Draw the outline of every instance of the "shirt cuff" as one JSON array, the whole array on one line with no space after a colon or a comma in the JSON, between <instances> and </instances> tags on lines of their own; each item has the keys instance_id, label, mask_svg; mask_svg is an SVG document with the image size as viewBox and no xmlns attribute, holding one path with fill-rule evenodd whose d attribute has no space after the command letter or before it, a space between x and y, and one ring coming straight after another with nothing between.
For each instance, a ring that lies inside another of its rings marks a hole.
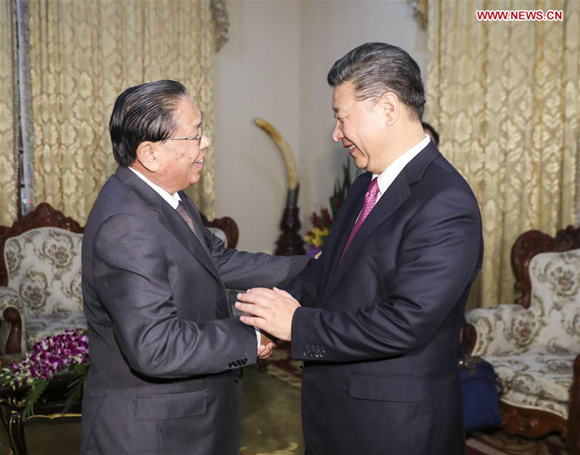
<instances>
[{"instance_id":1,"label":"shirt cuff","mask_svg":"<svg viewBox=\"0 0 580 455\"><path fill-rule=\"evenodd\" d=\"M255 327L256 334L257 340L257 348L259 348L261 340L261 333L259 329Z\"/></svg>"}]
</instances>

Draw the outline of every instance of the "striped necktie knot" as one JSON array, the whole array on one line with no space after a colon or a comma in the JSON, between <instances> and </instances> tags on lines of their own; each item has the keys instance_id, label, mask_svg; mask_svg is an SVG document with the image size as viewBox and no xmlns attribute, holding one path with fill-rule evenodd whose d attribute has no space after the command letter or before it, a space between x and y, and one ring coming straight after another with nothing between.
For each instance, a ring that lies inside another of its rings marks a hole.
<instances>
[{"instance_id":1,"label":"striped necktie knot","mask_svg":"<svg viewBox=\"0 0 580 455\"><path fill-rule=\"evenodd\" d=\"M199 238L193 219L190 214L187 210L184 205L180 200L176 210L178 213L184 220L195 236Z\"/></svg>"}]
</instances>

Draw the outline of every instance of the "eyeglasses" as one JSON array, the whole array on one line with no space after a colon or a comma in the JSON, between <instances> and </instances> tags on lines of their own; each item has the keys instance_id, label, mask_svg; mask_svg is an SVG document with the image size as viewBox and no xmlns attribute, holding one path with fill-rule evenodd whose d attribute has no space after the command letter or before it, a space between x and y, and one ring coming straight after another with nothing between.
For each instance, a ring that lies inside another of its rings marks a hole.
<instances>
[{"instance_id":1,"label":"eyeglasses","mask_svg":"<svg viewBox=\"0 0 580 455\"><path fill-rule=\"evenodd\" d=\"M197 136L179 137L168 138L163 141L164 142L174 140L183 140L192 141L194 140L198 142L198 145L201 145L201 141L203 137L203 124L202 122L199 126L199 133Z\"/></svg>"}]
</instances>

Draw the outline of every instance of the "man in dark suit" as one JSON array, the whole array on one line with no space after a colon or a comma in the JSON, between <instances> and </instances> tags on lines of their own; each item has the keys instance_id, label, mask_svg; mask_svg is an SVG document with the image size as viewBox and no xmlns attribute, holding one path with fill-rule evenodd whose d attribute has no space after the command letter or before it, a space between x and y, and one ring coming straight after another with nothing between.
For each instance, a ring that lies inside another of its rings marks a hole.
<instances>
[{"instance_id":1,"label":"man in dark suit","mask_svg":"<svg viewBox=\"0 0 580 455\"><path fill-rule=\"evenodd\" d=\"M285 258L229 250L203 226L198 210L183 190L199 180L210 139L203 134L202 115L179 82L159 81L130 88L117 98L110 124L113 152L119 167L102 188L86 224L82 253L84 307L89 330L91 366L83 403L82 454L238 454L241 435L241 367L254 363L258 354L267 356L274 345L259 342L259 332L233 318L224 287L243 288L260 285L270 286L296 274L306 263L305 257Z\"/></svg>"},{"instance_id":2,"label":"man in dark suit","mask_svg":"<svg viewBox=\"0 0 580 455\"><path fill-rule=\"evenodd\" d=\"M339 454L452 455L465 453L461 400L457 369L460 352L459 339L466 299L482 260L482 234L479 208L470 187L424 133L421 122L425 101L419 66L404 50L383 43L368 43L351 51L333 65L327 79L333 88L333 108L336 120L333 139L347 148L357 167L367 171L355 181L338 214L320 259L309 264L288 288L291 294L280 290L254 289L239 295L238 309L254 315L242 317L242 321L266 330L276 336L292 342L292 358L304 361L302 390L303 428L307 454Z\"/></svg>"}]
</instances>

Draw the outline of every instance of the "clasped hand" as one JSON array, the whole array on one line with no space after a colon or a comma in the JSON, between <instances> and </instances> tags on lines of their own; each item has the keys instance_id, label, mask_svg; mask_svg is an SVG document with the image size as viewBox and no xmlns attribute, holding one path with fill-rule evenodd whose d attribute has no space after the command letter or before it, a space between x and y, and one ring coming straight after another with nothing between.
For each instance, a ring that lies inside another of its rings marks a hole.
<instances>
[{"instance_id":1,"label":"clasped hand","mask_svg":"<svg viewBox=\"0 0 580 455\"><path fill-rule=\"evenodd\" d=\"M264 288L253 288L244 293L240 293L236 296L240 300L235 304L236 308L246 314L240 317L242 322L248 325L254 326L273 335L281 340L290 341L291 337L292 318L297 308L300 307L300 303L285 291L275 288L272 290Z\"/></svg>"}]
</instances>

